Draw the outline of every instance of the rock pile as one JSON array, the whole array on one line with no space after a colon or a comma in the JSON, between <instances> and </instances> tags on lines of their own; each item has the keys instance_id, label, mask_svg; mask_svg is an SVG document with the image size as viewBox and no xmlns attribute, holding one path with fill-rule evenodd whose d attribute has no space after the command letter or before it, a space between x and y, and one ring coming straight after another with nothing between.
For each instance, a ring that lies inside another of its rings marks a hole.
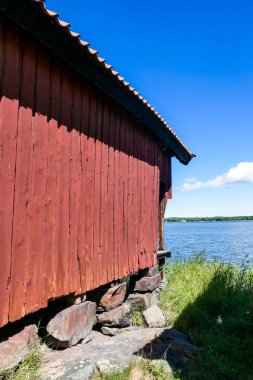
<instances>
[{"instance_id":1,"label":"rock pile","mask_svg":"<svg viewBox=\"0 0 253 380\"><path fill-rule=\"evenodd\" d=\"M82 295L70 295L64 298L61 310L54 314L44 327L46 332L46 342L50 348L59 349L65 349L75 346L81 342L86 343L91 340L90 335L94 326L106 336L115 336L129 332L135 331L136 327L130 326L131 318L131 311L138 309L143 313L147 326L156 328L164 326L165 320L162 312L157 305L159 300L161 277L157 265L153 267L139 272L138 275L134 276L130 287L126 281L109 284ZM6 359L15 350L15 364L24 359L28 352L30 346L37 338L37 327L33 325L27 327L17 335L4 342L0 343L0 367L7 368L13 363Z\"/></svg>"},{"instance_id":2,"label":"rock pile","mask_svg":"<svg viewBox=\"0 0 253 380\"><path fill-rule=\"evenodd\" d=\"M99 325L111 328L109 336L118 334L121 329L130 325L130 320L131 310L138 309L143 313L147 326L154 327L164 327L165 320L161 310L157 306L159 299L161 281L161 277L157 265L153 267L140 272L133 287L133 292L127 295L127 286L126 282L111 287L106 289L101 289L96 292L98 307L97 321ZM108 330L102 327L102 331L108 333ZM117 332L114 333L112 328L116 328ZM100 293L100 298L97 297Z\"/></svg>"}]
</instances>

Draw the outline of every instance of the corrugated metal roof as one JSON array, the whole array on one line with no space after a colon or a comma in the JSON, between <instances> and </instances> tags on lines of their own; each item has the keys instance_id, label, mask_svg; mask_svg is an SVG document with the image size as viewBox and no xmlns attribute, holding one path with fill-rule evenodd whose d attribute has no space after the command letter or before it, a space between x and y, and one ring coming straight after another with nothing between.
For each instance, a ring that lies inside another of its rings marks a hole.
<instances>
[{"instance_id":1,"label":"corrugated metal roof","mask_svg":"<svg viewBox=\"0 0 253 380\"><path fill-rule=\"evenodd\" d=\"M113 66L107 63L105 59L98 56L98 51L90 48L89 43L80 39L80 34L75 32L71 31L69 23L59 19L59 15L55 12L48 9L46 7L43 0L31 0L32 2L37 4L45 14L53 20L53 22L64 30L72 41L74 40L80 46L81 46L90 57L90 60L92 60L101 66L112 78L112 80L116 80L120 86L124 87L125 91L130 93L135 96L138 101L142 103L145 108L149 109L162 124L170 135L174 136L175 140L179 143L189 158L186 162L182 161L184 164L189 162L191 158L195 156L187 147L168 124L149 102L142 96L126 81L124 79L117 71L113 70ZM178 157L181 161L180 157Z\"/></svg>"}]
</instances>

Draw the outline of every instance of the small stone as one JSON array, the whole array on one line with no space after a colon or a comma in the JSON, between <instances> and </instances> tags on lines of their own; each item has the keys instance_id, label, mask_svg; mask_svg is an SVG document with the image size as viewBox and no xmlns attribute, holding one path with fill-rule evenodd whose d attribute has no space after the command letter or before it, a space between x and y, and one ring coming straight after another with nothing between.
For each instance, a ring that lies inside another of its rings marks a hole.
<instances>
[{"instance_id":1,"label":"small stone","mask_svg":"<svg viewBox=\"0 0 253 380\"><path fill-rule=\"evenodd\" d=\"M158 265L156 265L150 268L147 268L142 271L141 270L141 275L145 277L152 277L158 274L159 272Z\"/></svg>"},{"instance_id":2,"label":"small stone","mask_svg":"<svg viewBox=\"0 0 253 380\"><path fill-rule=\"evenodd\" d=\"M70 347L77 344L81 340L87 337L91 331L94 324L95 319L96 315L96 303L88 301L75 305L73 305L63 310L50 320L46 328L49 335L47 341L55 347L64 348Z\"/></svg>"},{"instance_id":3,"label":"small stone","mask_svg":"<svg viewBox=\"0 0 253 380\"><path fill-rule=\"evenodd\" d=\"M161 278L160 274L156 274L155 276L151 277L143 277L138 282L137 280L134 288L134 292L135 291L143 292L152 291L159 287L161 283Z\"/></svg>"},{"instance_id":4,"label":"small stone","mask_svg":"<svg viewBox=\"0 0 253 380\"><path fill-rule=\"evenodd\" d=\"M157 305L154 305L152 306L143 312L143 315L148 326L153 328L156 327L163 327L165 323L165 319L163 314L161 310Z\"/></svg>"},{"instance_id":5,"label":"small stone","mask_svg":"<svg viewBox=\"0 0 253 380\"><path fill-rule=\"evenodd\" d=\"M130 294L126 300L126 302L125 303L135 307L141 310L143 310L149 307L150 305L149 298L147 293L133 293L135 294Z\"/></svg>"},{"instance_id":6,"label":"small stone","mask_svg":"<svg viewBox=\"0 0 253 380\"><path fill-rule=\"evenodd\" d=\"M149 307L153 305L157 305L159 301L160 296L160 292L158 288L153 291L154 292L148 293L149 301ZM158 293L157 291L158 289Z\"/></svg>"},{"instance_id":7,"label":"small stone","mask_svg":"<svg viewBox=\"0 0 253 380\"><path fill-rule=\"evenodd\" d=\"M122 333L130 331L137 330L138 328L134 326L131 326L123 328L112 327L102 326L101 330L104 335L111 336L115 336Z\"/></svg>"},{"instance_id":8,"label":"small stone","mask_svg":"<svg viewBox=\"0 0 253 380\"><path fill-rule=\"evenodd\" d=\"M99 305L100 306L104 308L104 310L109 311L117 307L123 303L125 298L126 292L127 287L126 282L124 282L120 284L112 287L107 290L103 295L100 300Z\"/></svg>"},{"instance_id":9,"label":"small stone","mask_svg":"<svg viewBox=\"0 0 253 380\"><path fill-rule=\"evenodd\" d=\"M98 372L105 373L109 373L111 369L110 360L108 359L99 359L96 364L97 368L100 371Z\"/></svg>"},{"instance_id":10,"label":"small stone","mask_svg":"<svg viewBox=\"0 0 253 380\"><path fill-rule=\"evenodd\" d=\"M16 365L25 359L33 345L34 345L38 338L38 330L36 324L27 326L21 331L12 336L8 339L0 342L0 369L8 369Z\"/></svg>"},{"instance_id":11,"label":"small stone","mask_svg":"<svg viewBox=\"0 0 253 380\"><path fill-rule=\"evenodd\" d=\"M116 308L104 313L97 315L97 322L100 324L107 326L115 326L124 327L129 326L130 322L130 306L126 304L122 304L122 305Z\"/></svg>"},{"instance_id":12,"label":"small stone","mask_svg":"<svg viewBox=\"0 0 253 380\"><path fill-rule=\"evenodd\" d=\"M125 302L127 304L129 304L134 307L141 310L144 310L155 304L157 304L159 301L159 292L157 293L156 289L155 291L146 293L134 293L129 295Z\"/></svg>"}]
</instances>

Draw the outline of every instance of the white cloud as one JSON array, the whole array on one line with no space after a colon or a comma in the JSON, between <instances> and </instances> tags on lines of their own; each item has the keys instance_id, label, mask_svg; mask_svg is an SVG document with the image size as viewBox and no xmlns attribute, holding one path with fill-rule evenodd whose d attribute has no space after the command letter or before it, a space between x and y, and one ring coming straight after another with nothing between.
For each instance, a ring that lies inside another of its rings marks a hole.
<instances>
[{"instance_id":1,"label":"white cloud","mask_svg":"<svg viewBox=\"0 0 253 380\"><path fill-rule=\"evenodd\" d=\"M181 191L186 191L202 189L207 188L218 188L223 187L227 185L232 185L242 183L253 183L253 162L240 162L234 167L233 167L226 172L210 180L203 182L197 180L192 178L186 178L182 187L181 186Z\"/></svg>"}]
</instances>

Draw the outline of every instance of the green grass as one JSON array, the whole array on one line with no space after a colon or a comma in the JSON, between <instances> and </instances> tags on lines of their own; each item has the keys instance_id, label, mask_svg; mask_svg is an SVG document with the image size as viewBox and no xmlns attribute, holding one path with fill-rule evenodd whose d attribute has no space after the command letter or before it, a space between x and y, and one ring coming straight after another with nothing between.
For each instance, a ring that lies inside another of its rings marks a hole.
<instances>
[{"instance_id":1,"label":"green grass","mask_svg":"<svg viewBox=\"0 0 253 380\"><path fill-rule=\"evenodd\" d=\"M98 372L93 375L92 380L128 380L130 376L132 368L133 367L129 366L124 369L125 370L112 372L108 373L104 373Z\"/></svg>"},{"instance_id":2,"label":"green grass","mask_svg":"<svg viewBox=\"0 0 253 380\"><path fill-rule=\"evenodd\" d=\"M35 380L40 379L40 376L39 371L42 358L41 347L41 345L39 341L35 343L35 344L31 349L28 355L24 361L19 365L15 367L5 371L0 371L0 380Z\"/></svg>"},{"instance_id":3,"label":"green grass","mask_svg":"<svg viewBox=\"0 0 253 380\"><path fill-rule=\"evenodd\" d=\"M130 320L132 326L141 327L147 327L147 325L145 321L145 319L142 312L143 311L142 309L138 307L133 305L131 309Z\"/></svg>"},{"instance_id":4,"label":"green grass","mask_svg":"<svg viewBox=\"0 0 253 380\"><path fill-rule=\"evenodd\" d=\"M217 262L207 263L202 256L197 256L190 261L171 264L166 267L167 285L161 294L160 305L166 316L168 325L172 324L178 329L188 335L193 343L202 348L192 365L198 374L195 378L200 380L218 380L222 379L233 380L253 380L253 270L229 265L223 265Z\"/></svg>"},{"instance_id":5,"label":"green grass","mask_svg":"<svg viewBox=\"0 0 253 380\"><path fill-rule=\"evenodd\" d=\"M137 363L129 366L124 369L125 370L115 372L111 372L108 374L98 372L93 376L92 380L181 380L172 374L168 374L166 370L163 366L158 364L155 360L148 360L140 359Z\"/></svg>"},{"instance_id":6,"label":"green grass","mask_svg":"<svg viewBox=\"0 0 253 380\"><path fill-rule=\"evenodd\" d=\"M166 269L167 284L161 294L160 305L164 312L167 320L167 325L172 325L187 335L195 345L201 348L200 352L192 361L191 365L195 374L192 380L253 380L253 269L247 269L229 265L223 265L217 262L207 263L203 256L196 256L193 260L169 264ZM108 374L95 373L94 380L182 380L182 376L169 375L153 360L141 360L140 362L121 371ZM38 342L34 347L24 362L17 367L4 373L0 373L0 380L34 380L39 379L39 371L42 355ZM131 317L134 325L142 325L143 321L140 311L134 310Z\"/></svg>"}]
</instances>

